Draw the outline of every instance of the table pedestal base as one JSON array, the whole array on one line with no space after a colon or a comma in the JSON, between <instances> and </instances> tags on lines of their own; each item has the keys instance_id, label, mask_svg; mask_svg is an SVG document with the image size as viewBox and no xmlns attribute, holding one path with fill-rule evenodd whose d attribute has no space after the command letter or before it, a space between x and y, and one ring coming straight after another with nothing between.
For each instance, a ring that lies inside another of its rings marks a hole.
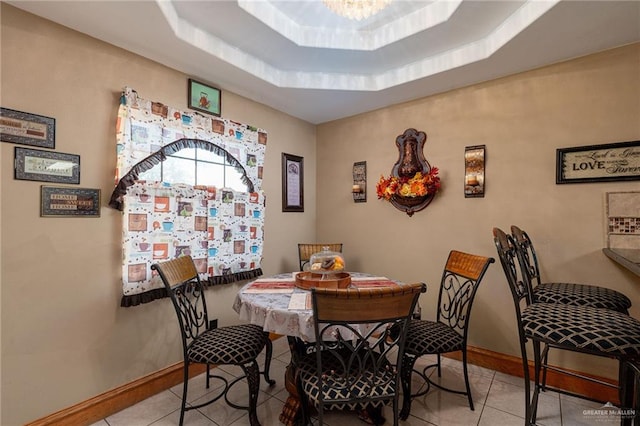
<instances>
[{"instance_id":1,"label":"table pedestal base","mask_svg":"<svg viewBox=\"0 0 640 426\"><path fill-rule=\"evenodd\" d=\"M301 404L295 381L294 367L290 364L286 367L285 376L285 387L289 394L279 418L280 422L287 426L295 426L301 415Z\"/></svg>"}]
</instances>

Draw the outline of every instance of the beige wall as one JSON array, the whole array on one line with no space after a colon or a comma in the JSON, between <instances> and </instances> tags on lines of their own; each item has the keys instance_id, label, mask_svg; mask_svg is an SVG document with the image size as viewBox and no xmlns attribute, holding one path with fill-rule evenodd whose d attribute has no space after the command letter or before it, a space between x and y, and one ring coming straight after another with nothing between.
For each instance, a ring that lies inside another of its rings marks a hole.
<instances>
[{"instance_id":1,"label":"beige wall","mask_svg":"<svg viewBox=\"0 0 640 426\"><path fill-rule=\"evenodd\" d=\"M632 315L640 317L640 278L615 264L600 251L605 245L604 214L604 194L609 191L638 191L638 182L600 183L555 185L555 156L557 148L635 140L640 140L640 43L564 63L318 126L318 234L343 242L348 269L362 270L408 281L425 281L429 290L421 298L423 316L433 319L441 271L449 251L454 249L496 257L491 228L497 226L508 232L511 224L518 224L532 236L542 262L543 276L555 280L569 280L602 284L626 293L633 301ZM442 191L426 209L409 217L386 202L376 200L375 185L381 174L388 175L398 156L395 140L407 127L425 131L428 137L424 151L428 161L441 169ZM501 267L498 261L490 269L478 293L472 316L469 344L512 355L519 355L513 303ZM486 143L486 194L484 198L464 199L464 147ZM552 360L581 370L617 378L615 364L609 361L562 356ZM352 164L357 161L367 161L367 203L353 203L350 188L352 184Z\"/></svg>"},{"instance_id":2,"label":"beige wall","mask_svg":"<svg viewBox=\"0 0 640 426\"><path fill-rule=\"evenodd\" d=\"M115 121L120 91L125 86L133 87L143 97L186 109L187 76L161 65L2 4L1 9L1 106L56 118L56 152L79 154L81 158L81 187L101 188L103 204L100 218L39 218L40 182L13 180L14 144L0 143L1 262L2 388L2 415L0 422L3 426L19 425L82 401L179 361L181 356L174 313L167 300L131 308L120 308L121 213L106 206L112 191L115 163ZM315 126L229 92L223 89L223 116L230 119L264 128L268 133L264 186L270 208L266 215L264 273L271 274L297 268L297 242L315 236ZM307 210L304 214L281 212L281 152L305 157ZM210 290L214 311L222 325L237 322L238 318L231 306L240 283Z\"/></svg>"},{"instance_id":3,"label":"beige wall","mask_svg":"<svg viewBox=\"0 0 640 426\"><path fill-rule=\"evenodd\" d=\"M440 271L450 248L495 256L490 228L518 223L534 236L548 277L603 283L627 293L634 301L633 315L638 316L640 280L605 258L600 251L604 244L603 193L637 189L638 183L555 185L555 148L640 139L640 44L318 126L311 125L223 90L223 116L261 127L270 133L264 184L270 207L267 213L264 271L268 274L296 269L296 242L317 239L343 241L348 269L366 271L404 280L428 282L429 292L421 298L424 317L433 313ZM185 107L186 75L1 4L1 105L57 118L56 151L81 154L81 187L102 188L103 212L99 219L39 218L39 183L13 180L13 144L0 143L0 184L2 387L2 425L18 425L66 407L179 361L180 355L173 315L166 300L128 309L120 308L120 213L105 206L113 187L115 114L120 90L127 84L147 98ZM440 168L444 190L427 209L410 218L375 197L375 183L381 174L388 174L397 157L394 138L410 126L429 134L425 152L431 164ZM499 265L492 265L474 308L471 344L499 352L517 355L513 309ZM305 157L305 214L281 213L280 153L285 152ZM464 146L487 144L487 193L484 199L465 199L462 192ZM367 203L354 204L350 193L352 164L366 159L369 178ZM239 284L210 290L222 325L238 321L230 306ZM611 362L561 359L577 368L615 376Z\"/></svg>"}]
</instances>

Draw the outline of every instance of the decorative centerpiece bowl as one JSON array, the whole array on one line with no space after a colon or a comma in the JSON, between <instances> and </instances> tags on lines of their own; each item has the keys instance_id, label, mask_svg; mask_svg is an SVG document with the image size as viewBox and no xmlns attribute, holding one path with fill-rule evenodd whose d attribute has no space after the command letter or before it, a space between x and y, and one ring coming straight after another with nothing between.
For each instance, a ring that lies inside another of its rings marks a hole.
<instances>
[{"instance_id":1,"label":"decorative centerpiece bowl","mask_svg":"<svg viewBox=\"0 0 640 426\"><path fill-rule=\"evenodd\" d=\"M330 288L341 289L349 287L351 280L350 274L346 272L341 272L329 274L324 274L304 271L306 272L301 272L296 275L296 287L307 290L314 288Z\"/></svg>"},{"instance_id":2,"label":"decorative centerpiece bowl","mask_svg":"<svg viewBox=\"0 0 640 426\"><path fill-rule=\"evenodd\" d=\"M309 270L296 274L296 286L300 288L307 289L319 287L324 288L347 288L351 282L351 277L349 273L344 272L345 263L344 258L341 253L331 251L325 246L322 251L310 255Z\"/></svg>"}]
</instances>

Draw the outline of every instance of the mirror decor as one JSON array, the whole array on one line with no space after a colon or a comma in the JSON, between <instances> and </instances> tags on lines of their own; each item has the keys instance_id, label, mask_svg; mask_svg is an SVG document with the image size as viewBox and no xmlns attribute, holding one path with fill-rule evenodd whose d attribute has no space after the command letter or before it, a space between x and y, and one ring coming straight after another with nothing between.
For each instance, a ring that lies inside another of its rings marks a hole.
<instances>
[{"instance_id":1,"label":"mirror decor","mask_svg":"<svg viewBox=\"0 0 640 426\"><path fill-rule=\"evenodd\" d=\"M438 175L438 168L430 166L423 153L424 146L427 136L425 132L410 128L396 138L396 143L399 153L399 158L392 168L391 175L386 178L382 176L377 184L376 189L378 198L388 201L395 207L410 216L428 206L439 190L441 185Z\"/></svg>"}]
</instances>

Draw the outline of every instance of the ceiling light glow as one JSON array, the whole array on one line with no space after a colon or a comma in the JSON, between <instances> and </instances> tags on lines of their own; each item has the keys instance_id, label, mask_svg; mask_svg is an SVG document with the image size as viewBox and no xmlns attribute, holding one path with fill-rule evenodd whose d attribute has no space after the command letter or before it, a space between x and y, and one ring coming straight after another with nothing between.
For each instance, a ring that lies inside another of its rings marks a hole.
<instances>
[{"instance_id":1,"label":"ceiling light glow","mask_svg":"<svg viewBox=\"0 0 640 426\"><path fill-rule=\"evenodd\" d=\"M377 13L386 7L392 0L322 0L325 6L330 10L336 14L343 17L354 20L360 20L365 19Z\"/></svg>"}]
</instances>

